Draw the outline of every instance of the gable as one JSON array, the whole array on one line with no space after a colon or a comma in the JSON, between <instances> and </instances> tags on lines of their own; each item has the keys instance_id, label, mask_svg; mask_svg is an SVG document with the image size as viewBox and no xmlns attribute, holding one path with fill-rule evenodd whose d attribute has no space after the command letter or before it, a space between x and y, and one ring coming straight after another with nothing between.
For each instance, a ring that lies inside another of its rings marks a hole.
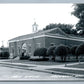
<instances>
[{"instance_id":1,"label":"gable","mask_svg":"<svg viewBox=\"0 0 84 84\"><path fill-rule=\"evenodd\" d=\"M54 29L46 33L50 34L48 33L53 34L59 36L69 36L59 28L54 28Z\"/></svg>"}]
</instances>

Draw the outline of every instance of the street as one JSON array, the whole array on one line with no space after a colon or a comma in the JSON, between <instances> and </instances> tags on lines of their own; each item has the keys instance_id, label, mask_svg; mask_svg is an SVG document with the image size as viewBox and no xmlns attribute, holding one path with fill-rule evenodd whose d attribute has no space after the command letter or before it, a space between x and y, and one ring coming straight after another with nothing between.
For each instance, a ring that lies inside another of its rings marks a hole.
<instances>
[{"instance_id":1,"label":"street","mask_svg":"<svg viewBox=\"0 0 84 84\"><path fill-rule=\"evenodd\" d=\"M19 69L15 67L14 68L8 67L6 65L6 67L2 65L0 65L0 80L2 81L7 80L11 81L11 80L16 81L20 80L18 81L37 81L35 80L39 81L37 80L42 81L42 80L49 81L47 80L52 81L55 80L53 81L58 80L78 80L78 79L71 76L58 75L54 74L40 72L27 70L21 69Z\"/></svg>"}]
</instances>

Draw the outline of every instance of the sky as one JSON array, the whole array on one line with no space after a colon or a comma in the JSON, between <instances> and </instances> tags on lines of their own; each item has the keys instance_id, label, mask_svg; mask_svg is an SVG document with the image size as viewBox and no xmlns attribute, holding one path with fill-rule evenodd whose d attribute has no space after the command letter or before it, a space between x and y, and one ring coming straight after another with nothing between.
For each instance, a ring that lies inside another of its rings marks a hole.
<instances>
[{"instance_id":1,"label":"sky","mask_svg":"<svg viewBox=\"0 0 84 84\"><path fill-rule=\"evenodd\" d=\"M45 4L47 3L39 4L41 3L35 4L37 3L33 4L27 4L29 3L25 4L17 3L18 4L14 3L16 4L0 4L0 30L1 28L0 33L0 46L2 46L2 40L5 47L9 46L8 45L8 40L9 40L15 37L23 35L32 33L32 26L35 20L38 25L38 30L42 30L45 26L51 23L60 23L71 24L75 25L78 21L78 20L75 16L71 15L71 11L72 12L74 7L72 5L74 4L66 3L68 4L61 3L57 3L47 4L49 3Z\"/></svg>"}]
</instances>

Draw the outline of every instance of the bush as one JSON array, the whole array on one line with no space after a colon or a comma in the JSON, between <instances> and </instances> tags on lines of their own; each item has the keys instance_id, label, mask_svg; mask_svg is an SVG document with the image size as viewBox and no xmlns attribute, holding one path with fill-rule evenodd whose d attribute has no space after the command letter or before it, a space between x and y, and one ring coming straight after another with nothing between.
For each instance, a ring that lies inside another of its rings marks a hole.
<instances>
[{"instance_id":1,"label":"bush","mask_svg":"<svg viewBox=\"0 0 84 84\"><path fill-rule=\"evenodd\" d=\"M71 54L71 51L70 47L66 46L68 54Z\"/></svg>"},{"instance_id":2,"label":"bush","mask_svg":"<svg viewBox=\"0 0 84 84\"><path fill-rule=\"evenodd\" d=\"M39 50L40 56L47 56L47 52L46 54L47 50L46 48L40 48L40 52Z\"/></svg>"},{"instance_id":3,"label":"bush","mask_svg":"<svg viewBox=\"0 0 84 84\"><path fill-rule=\"evenodd\" d=\"M27 60L31 57L27 56L22 56L21 55L20 60Z\"/></svg>"},{"instance_id":4,"label":"bush","mask_svg":"<svg viewBox=\"0 0 84 84\"><path fill-rule=\"evenodd\" d=\"M49 56L49 60L54 60L55 62L55 56L54 51L56 47L57 46L50 46L47 51L47 55Z\"/></svg>"},{"instance_id":5,"label":"bush","mask_svg":"<svg viewBox=\"0 0 84 84\"><path fill-rule=\"evenodd\" d=\"M66 57L68 53L68 51L65 45L59 45L55 50L55 55L60 56L62 61L66 61Z\"/></svg>"},{"instance_id":6,"label":"bush","mask_svg":"<svg viewBox=\"0 0 84 84\"><path fill-rule=\"evenodd\" d=\"M80 44L76 49L76 58L77 60L79 55L84 55L84 43L82 44Z\"/></svg>"},{"instance_id":7,"label":"bush","mask_svg":"<svg viewBox=\"0 0 84 84\"><path fill-rule=\"evenodd\" d=\"M9 52L4 52L4 54L5 58L9 58Z\"/></svg>"},{"instance_id":8,"label":"bush","mask_svg":"<svg viewBox=\"0 0 84 84\"><path fill-rule=\"evenodd\" d=\"M40 56L40 51L39 53L40 48L37 48L34 52L34 56Z\"/></svg>"},{"instance_id":9,"label":"bush","mask_svg":"<svg viewBox=\"0 0 84 84\"><path fill-rule=\"evenodd\" d=\"M27 60L31 57L28 55L23 55L25 54L24 51L21 55L20 60Z\"/></svg>"},{"instance_id":10,"label":"bush","mask_svg":"<svg viewBox=\"0 0 84 84\"><path fill-rule=\"evenodd\" d=\"M9 57L9 52L0 52L0 58L3 59L8 59Z\"/></svg>"},{"instance_id":11,"label":"bush","mask_svg":"<svg viewBox=\"0 0 84 84\"><path fill-rule=\"evenodd\" d=\"M72 47L71 48L71 53L72 55L76 55L76 52L75 54L77 46L76 45Z\"/></svg>"},{"instance_id":12,"label":"bush","mask_svg":"<svg viewBox=\"0 0 84 84\"><path fill-rule=\"evenodd\" d=\"M49 56L52 55L53 56L54 55L54 51L56 47L57 46L50 46L47 51L47 55Z\"/></svg>"},{"instance_id":13,"label":"bush","mask_svg":"<svg viewBox=\"0 0 84 84\"><path fill-rule=\"evenodd\" d=\"M37 48L34 52L34 56L43 56L43 57L47 56L47 52L46 54L47 50L46 48Z\"/></svg>"}]
</instances>

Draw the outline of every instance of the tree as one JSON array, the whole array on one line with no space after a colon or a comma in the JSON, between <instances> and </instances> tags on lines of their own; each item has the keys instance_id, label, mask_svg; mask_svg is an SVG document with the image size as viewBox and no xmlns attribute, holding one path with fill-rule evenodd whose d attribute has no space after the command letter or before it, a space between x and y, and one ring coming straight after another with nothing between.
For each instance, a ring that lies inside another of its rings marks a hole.
<instances>
[{"instance_id":1,"label":"tree","mask_svg":"<svg viewBox=\"0 0 84 84\"><path fill-rule=\"evenodd\" d=\"M54 51L56 47L57 46L50 46L47 50L47 54L50 58L51 61L52 57L53 57L54 62L55 60L55 58Z\"/></svg>"},{"instance_id":2,"label":"tree","mask_svg":"<svg viewBox=\"0 0 84 84\"><path fill-rule=\"evenodd\" d=\"M78 56L83 55L84 55L84 43L80 44L76 49L76 58L78 61Z\"/></svg>"},{"instance_id":3,"label":"tree","mask_svg":"<svg viewBox=\"0 0 84 84\"><path fill-rule=\"evenodd\" d=\"M37 48L34 52L34 56L40 56L38 57L42 56L44 58L47 56L46 51L47 53L47 49L45 48Z\"/></svg>"},{"instance_id":4,"label":"tree","mask_svg":"<svg viewBox=\"0 0 84 84\"><path fill-rule=\"evenodd\" d=\"M45 30L46 30L54 28L59 28L63 31L68 34L71 34L71 30L73 26L74 25L68 24L63 24L59 23L59 24L54 23L56 24L53 23L48 25L44 28L42 29Z\"/></svg>"},{"instance_id":5,"label":"tree","mask_svg":"<svg viewBox=\"0 0 84 84\"><path fill-rule=\"evenodd\" d=\"M71 54L71 50L69 46L66 46L68 54Z\"/></svg>"},{"instance_id":6,"label":"tree","mask_svg":"<svg viewBox=\"0 0 84 84\"><path fill-rule=\"evenodd\" d=\"M77 46L75 45L76 46L72 46L71 49L71 54L75 56L76 56L76 52L75 54Z\"/></svg>"},{"instance_id":7,"label":"tree","mask_svg":"<svg viewBox=\"0 0 84 84\"><path fill-rule=\"evenodd\" d=\"M79 20L77 24L76 25L77 30L83 30L84 32L84 4L75 4L74 7L75 5L74 9L75 10L71 13L79 19ZM84 33L83 31L81 35L83 35Z\"/></svg>"},{"instance_id":8,"label":"tree","mask_svg":"<svg viewBox=\"0 0 84 84\"><path fill-rule=\"evenodd\" d=\"M74 11L72 13L73 15L80 19L80 14L81 16L82 11L84 11L84 4L74 4Z\"/></svg>"},{"instance_id":9,"label":"tree","mask_svg":"<svg viewBox=\"0 0 84 84\"><path fill-rule=\"evenodd\" d=\"M68 53L68 51L66 47L67 46L60 44L62 45L60 45L56 48L54 52L56 54L54 55L60 56L62 61L66 61L66 57Z\"/></svg>"}]
</instances>

